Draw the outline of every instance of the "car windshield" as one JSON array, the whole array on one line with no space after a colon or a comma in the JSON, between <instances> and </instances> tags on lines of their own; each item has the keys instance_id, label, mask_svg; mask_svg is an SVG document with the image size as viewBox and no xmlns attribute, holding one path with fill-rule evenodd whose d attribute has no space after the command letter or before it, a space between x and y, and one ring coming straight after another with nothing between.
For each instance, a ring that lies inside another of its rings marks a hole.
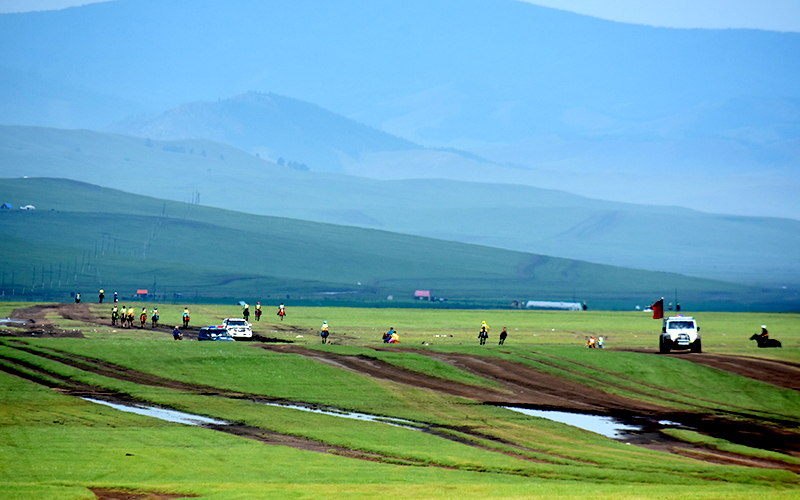
<instances>
[{"instance_id":1,"label":"car windshield","mask_svg":"<svg viewBox=\"0 0 800 500\"><path fill-rule=\"evenodd\" d=\"M228 326L246 326L246 322L243 320L229 320L227 323Z\"/></svg>"},{"instance_id":2,"label":"car windshield","mask_svg":"<svg viewBox=\"0 0 800 500\"><path fill-rule=\"evenodd\" d=\"M672 321L668 323L668 328L673 329L693 329L695 325L693 321Z\"/></svg>"}]
</instances>

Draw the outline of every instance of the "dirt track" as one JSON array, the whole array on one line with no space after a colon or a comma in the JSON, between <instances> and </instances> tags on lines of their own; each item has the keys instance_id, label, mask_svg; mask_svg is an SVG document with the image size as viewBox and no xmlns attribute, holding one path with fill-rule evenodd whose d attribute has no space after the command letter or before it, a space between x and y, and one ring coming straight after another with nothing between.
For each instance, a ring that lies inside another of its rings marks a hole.
<instances>
[{"instance_id":1,"label":"dirt track","mask_svg":"<svg viewBox=\"0 0 800 500\"><path fill-rule=\"evenodd\" d=\"M253 345L277 353L300 355L368 376L470 399L488 404L506 405L606 415L643 425L643 431L630 441L636 444L718 463L735 463L752 466L785 468L800 473L800 467L735 455L715 452L672 440L658 430L657 421L664 420L679 422L700 432L738 443L800 456L800 435L782 430L779 423L742 422L748 415L712 416L711 412L679 412L572 382L523 365L499 359L465 354L427 352L393 346L392 351L405 350L426 355L497 383L499 388L476 386L444 380L404 369L367 356L350 356L309 349L298 345L257 343ZM714 354L682 355L691 361L794 390L800 390L800 365L751 357ZM84 370L145 385L167 387L183 391L223 397L276 401L259 395L224 392L215 388L166 379L128 369L99 360L53 351L52 355L60 361ZM87 304L58 304L31 307L15 311L11 318L26 319L27 333L14 332L13 336L81 336L80 332L57 330L44 317L52 312L65 318L108 327L108 321L92 315ZM316 451L331 452L368 460L382 460L394 458L369 455L245 426L234 426L221 430L272 444L282 444ZM65 392L76 395L115 397L124 400L124 395L97 394L98 388L77 385L65 378L56 385ZM169 336L172 325L157 329ZM655 350L638 350L656 356ZM12 335L9 331L0 331L0 335ZM671 395L665 394L664 399L668 401Z\"/></svg>"}]
</instances>

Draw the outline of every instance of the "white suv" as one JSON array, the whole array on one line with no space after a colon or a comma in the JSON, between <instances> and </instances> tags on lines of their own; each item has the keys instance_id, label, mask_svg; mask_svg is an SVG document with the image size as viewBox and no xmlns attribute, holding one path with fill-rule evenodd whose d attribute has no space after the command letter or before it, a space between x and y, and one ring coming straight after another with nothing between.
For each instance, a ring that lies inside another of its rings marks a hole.
<instances>
[{"instance_id":1,"label":"white suv","mask_svg":"<svg viewBox=\"0 0 800 500\"><path fill-rule=\"evenodd\" d=\"M693 317L677 316L664 319L664 323L660 337L659 346L660 353L667 353L671 350L689 349L693 352L699 353L702 352L701 338L698 332L700 329Z\"/></svg>"},{"instance_id":2,"label":"white suv","mask_svg":"<svg viewBox=\"0 0 800 500\"><path fill-rule=\"evenodd\" d=\"M251 323L248 323L245 319L239 318L227 318L223 320L223 324L232 338L252 338L252 334Z\"/></svg>"}]
</instances>

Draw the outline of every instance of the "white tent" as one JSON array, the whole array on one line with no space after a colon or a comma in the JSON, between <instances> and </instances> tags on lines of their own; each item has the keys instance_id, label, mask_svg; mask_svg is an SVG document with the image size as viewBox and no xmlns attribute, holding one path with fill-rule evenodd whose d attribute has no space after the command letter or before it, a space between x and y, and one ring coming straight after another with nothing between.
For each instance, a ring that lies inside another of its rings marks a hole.
<instances>
[{"instance_id":1,"label":"white tent","mask_svg":"<svg viewBox=\"0 0 800 500\"><path fill-rule=\"evenodd\" d=\"M541 301L529 300L526 304L526 308L549 309L571 310L578 311L582 309L581 303L577 302L548 301Z\"/></svg>"}]
</instances>

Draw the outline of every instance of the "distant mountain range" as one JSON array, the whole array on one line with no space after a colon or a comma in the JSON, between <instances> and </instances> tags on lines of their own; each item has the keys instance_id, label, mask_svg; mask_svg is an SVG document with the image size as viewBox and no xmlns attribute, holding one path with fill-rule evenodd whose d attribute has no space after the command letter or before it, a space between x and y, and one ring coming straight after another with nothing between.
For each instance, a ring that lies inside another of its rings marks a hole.
<instances>
[{"instance_id":1,"label":"distant mountain range","mask_svg":"<svg viewBox=\"0 0 800 500\"><path fill-rule=\"evenodd\" d=\"M381 181L333 173L303 171L281 166L228 145L205 140L164 141L105 133L40 128L0 126L0 160L5 177L48 177L69 178L135 193L186 202L199 199L200 204L244 212L376 229L625 267L669 272L776 288L786 286L789 294L800 286L800 220L742 217L709 214L672 207L656 207L600 201L551 190L522 186L440 180L407 180Z\"/></svg>"},{"instance_id":2,"label":"distant mountain range","mask_svg":"<svg viewBox=\"0 0 800 500\"><path fill-rule=\"evenodd\" d=\"M357 157L342 149L348 142L335 137L313 143L287 129L276 129L288 140L266 152L314 169L333 169L377 179L443 178L552 188L608 200L689 207L710 212L800 218L800 108L800 34L741 30L681 30L619 24L511 0L358 0L342 2L280 0L228 2L205 0L120 0L58 11L0 15L0 124L99 129L129 117L143 115L177 119L199 102L233 105L231 98L253 91L293 97L376 129L362 132L371 149ZM220 123L205 129L231 141L253 142L255 130L239 134ZM400 150L386 146L399 138L425 147L444 148L439 158L417 149ZM304 133L315 129L304 117L320 114L305 103L307 113L295 117ZM451 154L450 148L474 154L479 160ZM377 139L376 130L396 136ZM140 131L155 126L139 121ZM350 123L342 132L355 132Z\"/></svg>"},{"instance_id":3,"label":"distant mountain range","mask_svg":"<svg viewBox=\"0 0 800 500\"><path fill-rule=\"evenodd\" d=\"M283 96L251 92L228 99L211 102L194 102L185 104L153 116L127 118L110 126L106 130L117 133L161 140L196 139L207 139L231 145L263 158L307 169L343 172L342 158L357 158L368 153L380 153L423 149L419 145L356 122L311 104Z\"/></svg>"}]
</instances>

